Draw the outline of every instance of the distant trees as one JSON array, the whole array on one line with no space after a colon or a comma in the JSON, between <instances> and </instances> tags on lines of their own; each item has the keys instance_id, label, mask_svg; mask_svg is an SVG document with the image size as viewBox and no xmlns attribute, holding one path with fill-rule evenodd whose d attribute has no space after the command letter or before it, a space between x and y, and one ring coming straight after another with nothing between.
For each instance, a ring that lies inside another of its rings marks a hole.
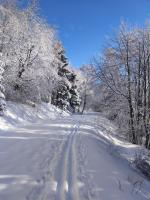
<instances>
[{"instance_id":1,"label":"distant trees","mask_svg":"<svg viewBox=\"0 0 150 200\"><path fill-rule=\"evenodd\" d=\"M112 107L109 107L119 124L125 131L130 141L135 144L144 144L148 149L150 146L150 29L149 24L145 29L135 28L130 29L124 24L122 24L116 38L113 38L110 45L106 48L102 57L95 59L94 64L96 68L96 72L97 80L99 80L99 84L100 92L104 92L100 95L105 96L105 105L110 103Z\"/></svg>"},{"instance_id":2,"label":"distant trees","mask_svg":"<svg viewBox=\"0 0 150 200\"><path fill-rule=\"evenodd\" d=\"M81 112L83 115L84 110L89 109L94 109L94 108L96 105L96 100L98 95L95 95L94 92L96 89L96 85L95 80L96 82L95 75L95 70L93 66L91 65L84 65L80 68L80 72L82 76L82 78L80 86L81 100L82 100L81 103Z\"/></svg>"}]
</instances>

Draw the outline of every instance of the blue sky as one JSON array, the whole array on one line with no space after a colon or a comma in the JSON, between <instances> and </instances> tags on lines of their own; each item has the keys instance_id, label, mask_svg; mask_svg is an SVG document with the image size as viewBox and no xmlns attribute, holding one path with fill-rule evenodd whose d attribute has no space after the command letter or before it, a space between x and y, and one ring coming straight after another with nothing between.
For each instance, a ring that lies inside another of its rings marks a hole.
<instances>
[{"instance_id":1,"label":"blue sky","mask_svg":"<svg viewBox=\"0 0 150 200\"><path fill-rule=\"evenodd\" d=\"M150 19L150 0L40 0L40 14L47 19L48 23L57 27L58 31L59 38L61 39L66 50L67 55L70 61L73 66L78 67L89 62L92 56L102 51L104 45L107 40L107 36L111 36L118 27L122 19L125 20L131 24L142 25L144 24L146 20Z\"/></svg>"}]
</instances>

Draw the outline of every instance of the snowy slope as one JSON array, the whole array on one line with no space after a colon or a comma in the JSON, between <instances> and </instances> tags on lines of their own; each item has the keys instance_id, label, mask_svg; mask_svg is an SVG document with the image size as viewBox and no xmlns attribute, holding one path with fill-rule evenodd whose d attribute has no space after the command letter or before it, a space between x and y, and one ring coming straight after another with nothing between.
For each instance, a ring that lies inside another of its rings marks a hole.
<instances>
[{"instance_id":1,"label":"snowy slope","mask_svg":"<svg viewBox=\"0 0 150 200\"><path fill-rule=\"evenodd\" d=\"M102 200L141 200L150 199L150 183L146 180L144 176L140 174L132 168L127 160L129 155L129 161L138 147L119 140L115 134L115 128L109 121L94 113L89 113L85 115L72 115L60 116L59 112L50 106L50 110L48 116L45 115L47 108L42 113L42 107L34 119L28 120L28 115L33 115L29 108L25 108L27 114L22 119L22 114L20 114L21 122L20 126L15 126L0 133L0 200ZM20 110L15 112L13 108L11 113L20 113ZM25 109L21 106L22 111Z\"/></svg>"},{"instance_id":2,"label":"snowy slope","mask_svg":"<svg viewBox=\"0 0 150 200\"><path fill-rule=\"evenodd\" d=\"M5 114L5 116L0 118L0 129L3 130L7 129L11 127L17 126L21 124L32 123L37 122L37 120L51 119L55 119L57 117L68 116L69 114L65 112L63 112L59 109L49 103L47 103L35 104L35 107L31 105L22 104L11 102L7 102L7 110Z\"/></svg>"}]
</instances>

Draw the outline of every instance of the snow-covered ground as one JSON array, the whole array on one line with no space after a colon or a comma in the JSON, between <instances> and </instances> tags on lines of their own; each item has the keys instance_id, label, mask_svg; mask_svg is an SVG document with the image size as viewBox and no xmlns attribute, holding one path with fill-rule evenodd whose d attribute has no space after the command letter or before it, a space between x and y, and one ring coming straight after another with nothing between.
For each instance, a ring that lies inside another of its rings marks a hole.
<instances>
[{"instance_id":1,"label":"snow-covered ground","mask_svg":"<svg viewBox=\"0 0 150 200\"><path fill-rule=\"evenodd\" d=\"M0 118L0 130L6 130L17 126L21 124L33 123L39 121L37 120L54 119L60 117L66 116L70 115L67 113L62 111L54 106L50 104L45 103L37 104L37 105L30 103L30 105L22 104L11 102L7 102L7 110L5 114L5 116Z\"/></svg>"},{"instance_id":2,"label":"snow-covered ground","mask_svg":"<svg viewBox=\"0 0 150 200\"><path fill-rule=\"evenodd\" d=\"M0 121L1 126L0 137L0 200L89 200L139 200L150 199L150 184L143 175L130 166L129 161L133 159L135 152L139 150L139 147L122 141L117 138L114 126L107 120L95 113L88 113L84 115L71 115L63 113L51 105L44 104L37 108L32 108L28 106L9 103L6 117Z\"/></svg>"}]
</instances>

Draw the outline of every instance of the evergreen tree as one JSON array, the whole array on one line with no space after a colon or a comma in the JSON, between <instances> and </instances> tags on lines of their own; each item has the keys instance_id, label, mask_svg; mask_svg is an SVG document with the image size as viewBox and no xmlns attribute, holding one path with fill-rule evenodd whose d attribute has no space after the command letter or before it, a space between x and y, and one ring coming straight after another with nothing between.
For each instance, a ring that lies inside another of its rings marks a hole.
<instances>
[{"instance_id":1,"label":"evergreen tree","mask_svg":"<svg viewBox=\"0 0 150 200\"><path fill-rule=\"evenodd\" d=\"M76 112L79 107L80 103L80 100L79 95L77 90L77 86L75 84L76 79L76 75L72 72L70 71L68 66L69 66L68 60L65 55L65 51L61 44L59 43L58 42L55 49L58 66L58 75L60 76L61 80L58 84L58 85L55 89L52 94L52 104L53 104L60 108L64 110L70 110L74 112Z\"/></svg>"},{"instance_id":2,"label":"evergreen tree","mask_svg":"<svg viewBox=\"0 0 150 200\"><path fill-rule=\"evenodd\" d=\"M77 90L77 86L75 85L74 84L70 90L71 96L70 101L70 105L73 110L74 113L79 111L80 104L81 102L79 94Z\"/></svg>"},{"instance_id":3,"label":"evergreen tree","mask_svg":"<svg viewBox=\"0 0 150 200\"><path fill-rule=\"evenodd\" d=\"M58 74L60 77L61 81L59 81L58 85L55 89L52 94L52 99L51 103L64 110L68 109L70 96L69 90L70 92L70 86L69 82L67 78L67 73L68 75L69 71L67 68L68 64L68 60L65 56L65 51L62 46L60 42L58 42L55 47L55 55L57 60L58 70Z\"/></svg>"},{"instance_id":4,"label":"evergreen tree","mask_svg":"<svg viewBox=\"0 0 150 200\"><path fill-rule=\"evenodd\" d=\"M63 110L67 110L69 105L69 101L70 97L68 85L63 82L60 82L56 90L54 92L53 90L52 97L53 97L52 100L52 104L53 104Z\"/></svg>"},{"instance_id":5,"label":"evergreen tree","mask_svg":"<svg viewBox=\"0 0 150 200\"><path fill-rule=\"evenodd\" d=\"M72 83L72 86L70 90L71 97L70 98L70 106L72 110L74 113L79 111L79 107L81 102L79 93L78 92L76 83L77 79L76 81L76 76L73 72L67 75L69 76L67 76L68 80Z\"/></svg>"}]
</instances>

